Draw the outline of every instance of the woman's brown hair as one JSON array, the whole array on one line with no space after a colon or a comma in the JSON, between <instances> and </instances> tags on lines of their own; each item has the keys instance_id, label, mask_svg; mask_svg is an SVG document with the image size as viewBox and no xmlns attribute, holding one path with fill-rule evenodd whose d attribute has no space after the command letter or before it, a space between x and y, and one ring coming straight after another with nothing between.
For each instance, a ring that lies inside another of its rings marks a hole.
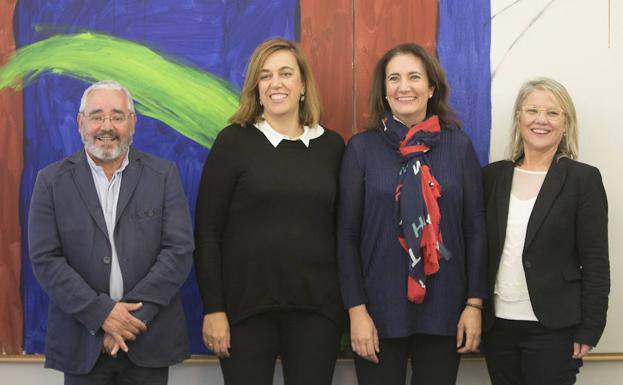
<instances>
[{"instance_id":1,"label":"woman's brown hair","mask_svg":"<svg viewBox=\"0 0 623 385\"><path fill-rule=\"evenodd\" d=\"M386 52L377 63L373 72L372 83L369 100L369 117L367 125L367 129L375 129L379 127L384 116L385 110L391 110L386 99L386 91L385 82L387 65L391 59L398 55L405 54L410 54L420 59L424 63L429 84L433 90L433 96L429 99L427 109L427 115L431 114L438 115L441 127L451 126L460 127L460 123L455 113L450 107L448 103L448 96L449 88L445 74L440 64L436 58L419 45L412 43L405 43L397 46Z\"/></svg>"},{"instance_id":2,"label":"woman's brown hair","mask_svg":"<svg viewBox=\"0 0 623 385\"><path fill-rule=\"evenodd\" d=\"M271 38L260 44L254 51L249 61L245 79L240 96L239 107L233 116L229 119L230 123L235 123L243 125L251 125L259 121L264 111L259 99L258 84L262 67L269 56L280 50L286 50L292 53L296 59L301 75L301 79L305 88L304 100L300 101L299 114L299 123L310 127L319 124L321 113L320 99L310 66L298 45L294 42L281 38Z\"/></svg>"}]
</instances>

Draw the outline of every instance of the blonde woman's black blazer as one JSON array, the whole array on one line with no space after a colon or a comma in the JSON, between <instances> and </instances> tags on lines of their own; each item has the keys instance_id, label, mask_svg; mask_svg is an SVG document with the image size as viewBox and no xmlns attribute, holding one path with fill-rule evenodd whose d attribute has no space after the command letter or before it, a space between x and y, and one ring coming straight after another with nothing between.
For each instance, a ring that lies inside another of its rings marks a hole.
<instances>
[{"instance_id":1,"label":"blonde woman's black blazer","mask_svg":"<svg viewBox=\"0 0 623 385\"><path fill-rule=\"evenodd\" d=\"M538 195L529 220L522 259L532 307L539 322L547 328L556 329L575 326L575 341L593 346L597 344L605 326L610 286L607 223L607 199L598 168L565 158L552 163ZM485 167L483 176L489 249L488 253L489 271L488 276L490 299L485 303L484 330L490 329L494 321L493 291L505 239L514 164L509 161L499 161Z\"/></svg>"}]
</instances>

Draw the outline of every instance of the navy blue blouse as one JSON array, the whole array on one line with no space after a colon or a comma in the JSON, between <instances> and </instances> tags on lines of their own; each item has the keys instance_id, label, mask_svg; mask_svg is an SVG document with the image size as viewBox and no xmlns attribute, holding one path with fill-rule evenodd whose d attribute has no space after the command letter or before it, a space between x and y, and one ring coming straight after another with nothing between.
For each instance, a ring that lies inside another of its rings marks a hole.
<instances>
[{"instance_id":1,"label":"navy blue blouse","mask_svg":"<svg viewBox=\"0 0 623 385\"><path fill-rule=\"evenodd\" d=\"M362 304L366 305L381 338L398 338L418 333L438 335L455 335L459 317L467 298L485 298L487 294L486 238L481 173L481 168L470 139L462 130L455 128L444 128L438 145L428 153L432 171L443 191L439 202L441 213L441 230L444 243L451 254L450 260L440 260L440 271L427 278L427 292L424 302L420 305L408 302L407 294L408 257L398 242L397 229L393 214L394 194L402 158L384 136L383 130L373 130L360 133L352 137L346 149L341 167L338 224L338 251L340 284L346 309Z\"/></svg>"}]
</instances>

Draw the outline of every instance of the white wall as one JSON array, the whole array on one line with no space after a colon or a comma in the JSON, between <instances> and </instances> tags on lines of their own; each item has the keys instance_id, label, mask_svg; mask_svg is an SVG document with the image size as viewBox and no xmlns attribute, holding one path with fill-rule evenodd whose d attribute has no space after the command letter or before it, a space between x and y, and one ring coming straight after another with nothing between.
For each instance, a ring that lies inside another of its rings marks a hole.
<instances>
[{"instance_id":1,"label":"white wall","mask_svg":"<svg viewBox=\"0 0 623 385\"><path fill-rule=\"evenodd\" d=\"M609 200L609 231L612 286L607 326L596 352L623 353L623 292L623 263L618 257L623 251L623 244L620 237L623 233L623 193L622 168L623 123L619 114L623 108L623 0L520 0L492 0L492 28L491 67L494 74L492 81L492 126L490 160L494 161L505 157L515 96L521 84L530 77L545 76L555 78L567 87L575 103L579 119L580 141L580 160L598 167L602 174ZM623 384L623 361L587 362L579 377L578 384Z\"/></svg>"},{"instance_id":2,"label":"white wall","mask_svg":"<svg viewBox=\"0 0 623 385\"><path fill-rule=\"evenodd\" d=\"M504 158L509 136L513 104L518 89L525 80L537 76L548 76L560 81L568 88L576 106L579 119L580 145L580 160L598 167L602 174L609 200L609 230L612 285L608 325L596 351L603 352L623 352L623 303L622 299L623 263L618 257L623 251L623 244L618 236L623 235L623 175L622 170L623 120L619 114L623 108L623 0L520 0L492 0L492 16L511 4L507 10L495 16L492 23L491 67L494 72L492 83L492 99L493 111L490 159L494 161Z\"/></svg>"}]
</instances>

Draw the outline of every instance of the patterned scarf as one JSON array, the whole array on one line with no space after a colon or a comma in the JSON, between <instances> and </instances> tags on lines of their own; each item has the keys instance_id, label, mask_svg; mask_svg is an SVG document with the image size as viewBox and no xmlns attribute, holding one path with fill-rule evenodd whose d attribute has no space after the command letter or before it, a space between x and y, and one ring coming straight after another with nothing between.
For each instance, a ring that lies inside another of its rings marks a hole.
<instances>
[{"instance_id":1,"label":"patterned scarf","mask_svg":"<svg viewBox=\"0 0 623 385\"><path fill-rule=\"evenodd\" d=\"M400 244L409 256L407 295L409 301L419 304L423 303L426 292L426 277L439 271L439 258L449 259L449 254L442 244L442 237L439 227L441 215L437 200L441 195L441 187L433 175L426 153L438 143L440 138L440 128L438 118L435 114L420 123L408 128L403 124L395 120L390 112L386 112L383 122L385 134L391 143L395 145L403 159L395 192L395 216L398 226L398 236Z\"/></svg>"}]
</instances>

